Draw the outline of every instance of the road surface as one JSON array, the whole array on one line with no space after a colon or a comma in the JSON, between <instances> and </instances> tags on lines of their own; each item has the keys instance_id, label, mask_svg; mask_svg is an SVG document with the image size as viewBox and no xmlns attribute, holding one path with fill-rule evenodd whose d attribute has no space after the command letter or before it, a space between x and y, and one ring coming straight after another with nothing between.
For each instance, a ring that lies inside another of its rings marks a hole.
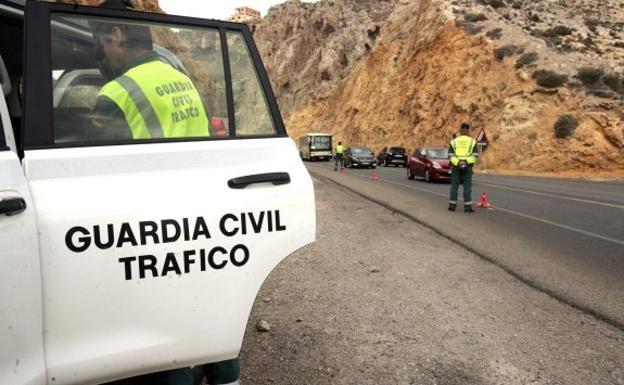
<instances>
[{"instance_id":1,"label":"road surface","mask_svg":"<svg viewBox=\"0 0 624 385\"><path fill-rule=\"evenodd\" d=\"M486 174L475 174L473 185L473 201L478 202L482 191L486 192L494 210L478 209L475 214L462 213L461 206L456 213L447 212L449 184L427 183L421 180L408 180L405 168L377 168L378 181L370 181L371 170L348 169L346 173L334 172L329 163L306 163L312 174L324 179L333 181L366 197L409 216L493 262L524 281L576 307L580 308L608 321L622 329L624 325L624 225L624 182L597 182L582 180L503 176Z\"/></svg>"},{"instance_id":2,"label":"road surface","mask_svg":"<svg viewBox=\"0 0 624 385\"><path fill-rule=\"evenodd\" d=\"M493 264L404 216L390 211L334 184L316 179L315 188L318 221L316 242L294 253L272 272L260 291L250 317L241 353L242 384L291 385L552 385L624 385L624 332L523 283ZM261 321L268 322L271 330L262 332L256 327Z\"/></svg>"}]
</instances>

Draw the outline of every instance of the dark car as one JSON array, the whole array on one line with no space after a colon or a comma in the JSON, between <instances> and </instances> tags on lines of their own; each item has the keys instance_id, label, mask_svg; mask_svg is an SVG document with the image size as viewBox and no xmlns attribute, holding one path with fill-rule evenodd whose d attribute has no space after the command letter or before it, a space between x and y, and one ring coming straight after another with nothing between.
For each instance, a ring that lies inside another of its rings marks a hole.
<instances>
[{"instance_id":1,"label":"dark car","mask_svg":"<svg viewBox=\"0 0 624 385\"><path fill-rule=\"evenodd\" d=\"M345 150L344 156L344 161L345 167L359 168L360 167L372 168L376 168L376 161L371 150L366 147L350 147Z\"/></svg>"},{"instance_id":2,"label":"dark car","mask_svg":"<svg viewBox=\"0 0 624 385\"><path fill-rule=\"evenodd\" d=\"M407 170L407 175L409 179L413 179L416 177L423 178L426 182L439 181L449 181L451 175L450 162L448 158L448 147L430 146L417 148L408 163Z\"/></svg>"},{"instance_id":3,"label":"dark car","mask_svg":"<svg viewBox=\"0 0 624 385\"><path fill-rule=\"evenodd\" d=\"M383 165L387 167L392 165L396 167L401 166L406 167L408 162L407 157L407 152L404 148L400 147L391 147L389 146L382 149L379 153L377 157L377 162L379 165Z\"/></svg>"}]
</instances>

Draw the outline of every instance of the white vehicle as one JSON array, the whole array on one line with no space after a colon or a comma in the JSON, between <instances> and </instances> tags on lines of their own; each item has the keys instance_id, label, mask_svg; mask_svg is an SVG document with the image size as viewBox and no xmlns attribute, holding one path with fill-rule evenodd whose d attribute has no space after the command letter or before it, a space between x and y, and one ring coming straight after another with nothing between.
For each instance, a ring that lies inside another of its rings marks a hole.
<instances>
[{"instance_id":1,"label":"white vehicle","mask_svg":"<svg viewBox=\"0 0 624 385\"><path fill-rule=\"evenodd\" d=\"M36 385L97 384L149 373L229 359L239 355L247 320L258 291L272 269L294 251L314 241L316 228L313 183L284 127L264 69L247 26L217 21L31 1L0 0L0 78L3 94L0 103L0 385ZM91 135L94 102L105 77L94 60L94 42L89 25L93 20L149 26L156 42L184 63L200 93L211 121L224 125L223 134L197 138L122 140Z\"/></svg>"},{"instance_id":2,"label":"white vehicle","mask_svg":"<svg viewBox=\"0 0 624 385\"><path fill-rule=\"evenodd\" d=\"M332 156L332 134L314 133L309 133L299 139L299 150L301 159L306 160L313 161L317 160L324 161L330 160Z\"/></svg>"}]
</instances>

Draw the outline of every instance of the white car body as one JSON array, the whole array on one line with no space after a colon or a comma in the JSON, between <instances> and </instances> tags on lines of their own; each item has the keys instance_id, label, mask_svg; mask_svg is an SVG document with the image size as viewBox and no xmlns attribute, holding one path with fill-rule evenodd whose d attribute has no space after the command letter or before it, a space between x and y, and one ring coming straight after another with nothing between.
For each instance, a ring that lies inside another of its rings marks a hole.
<instances>
[{"instance_id":1,"label":"white car body","mask_svg":"<svg viewBox=\"0 0 624 385\"><path fill-rule=\"evenodd\" d=\"M316 228L313 184L292 140L282 133L273 137L143 143L118 145L24 146L18 150L4 97L0 99L0 200L24 199L26 210L0 217L0 385L41 385L96 384L144 374L238 357L252 305L262 284L273 269L290 254L314 241ZM269 175L265 182L256 179L248 185L240 177ZM28 85L29 67L27 62L26 95L33 90ZM27 101L24 114L33 114ZM61 6L39 3L38 8ZM285 179L270 181L276 174Z\"/></svg>"}]
</instances>

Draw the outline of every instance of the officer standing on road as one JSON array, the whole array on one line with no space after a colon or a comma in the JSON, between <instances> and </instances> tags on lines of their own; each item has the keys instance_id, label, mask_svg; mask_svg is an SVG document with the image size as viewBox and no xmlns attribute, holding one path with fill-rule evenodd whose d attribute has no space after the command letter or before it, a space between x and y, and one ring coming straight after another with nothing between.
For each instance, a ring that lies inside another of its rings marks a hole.
<instances>
[{"instance_id":1,"label":"officer standing on road","mask_svg":"<svg viewBox=\"0 0 624 385\"><path fill-rule=\"evenodd\" d=\"M478 149L476 141L469 136L470 126L468 123L462 123L459 136L450 141L448 152L451 165L452 163L450 197L448 211L455 211L457 206L458 190L460 182L464 182L463 183L464 212L473 212L471 195L473 167L478 156Z\"/></svg>"},{"instance_id":2,"label":"officer standing on road","mask_svg":"<svg viewBox=\"0 0 624 385\"><path fill-rule=\"evenodd\" d=\"M334 171L335 171L339 170L338 169L339 164L341 170L344 166L344 147L343 147L341 142L338 142L338 144L335 149L335 153L334 158L335 156L335 162Z\"/></svg>"}]
</instances>

